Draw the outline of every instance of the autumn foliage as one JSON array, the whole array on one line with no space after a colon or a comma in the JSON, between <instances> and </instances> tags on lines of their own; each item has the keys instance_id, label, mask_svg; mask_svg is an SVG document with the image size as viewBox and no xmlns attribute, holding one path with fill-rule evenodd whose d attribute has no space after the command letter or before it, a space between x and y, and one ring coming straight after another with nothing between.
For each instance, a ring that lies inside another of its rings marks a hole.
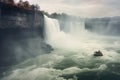
<instances>
[{"instance_id":1,"label":"autumn foliage","mask_svg":"<svg viewBox=\"0 0 120 80\"><path fill-rule=\"evenodd\" d=\"M0 0L0 2L2 2L6 4L12 5L13 6L17 6L17 7L29 10L39 10L39 6L37 5L32 5L34 4L30 5L31 4L27 1L23 1L21 0L17 3L14 2L14 0Z\"/></svg>"}]
</instances>

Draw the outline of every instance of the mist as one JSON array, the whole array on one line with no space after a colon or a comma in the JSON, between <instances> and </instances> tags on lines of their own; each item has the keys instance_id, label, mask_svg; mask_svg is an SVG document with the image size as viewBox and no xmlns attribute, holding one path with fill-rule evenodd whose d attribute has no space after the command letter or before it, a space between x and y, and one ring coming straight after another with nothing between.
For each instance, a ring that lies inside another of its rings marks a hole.
<instances>
[{"instance_id":1,"label":"mist","mask_svg":"<svg viewBox=\"0 0 120 80\"><path fill-rule=\"evenodd\" d=\"M0 30L3 31L0 35L1 46L0 47L2 53L0 63L1 61L0 72L0 80L120 80L120 26L120 5L120 1L116 0L90 0L92 1L86 0L47 0L29 0L30 5L34 4L34 5L38 4L41 8L39 10L33 9L28 10L31 7L29 5L25 5L19 8L19 6L12 5L12 7L15 7L15 15L14 10L6 11L10 8L4 8L2 13L6 12L5 13L5 17L0 17L5 19L1 20L3 22L7 20L6 24L0 24L1 28ZM95 56L96 52L101 55ZM15 0L16 4L20 0ZM8 6L7 2L7 4L1 3Z\"/></svg>"},{"instance_id":2,"label":"mist","mask_svg":"<svg viewBox=\"0 0 120 80\"><path fill-rule=\"evenodd\" d=\"M69 25L68 22L63 26L67 26L66 27L60 26L60 24L58 20L56 19L49 18L46 16L44 16L45 20L45 42L53 47L55 49L49 54L45 54L32 58L29 59L17 65L13 68L12 72L10 72L8 76L6 76L1 80L16 80L14 79L21 80L27 80L25 79L34 80L81 80L81 79L88 80L89 78L92 79L103 79L104 75L106 78L107 79L114 80L114 77L118 79L119 79L119 72L117 69L119 68L120 58L120 53L119 46L120 48L119 42L120 44L120 38L116 36L101 35L96 33L94 33L85 28L85 21L81 19L77 22L73 20L70 20ZM104 56L100 57L97 57L93 56L95 50L96 52L97 50L101 50ZM33 45L32 43L28 45L30 46L29 47ZM109 78L111 74L113 77ZM87 77L83 77L86 75L87 73ZM35 41L37 41L36 38Z\"/></svg>"}]
</instances>

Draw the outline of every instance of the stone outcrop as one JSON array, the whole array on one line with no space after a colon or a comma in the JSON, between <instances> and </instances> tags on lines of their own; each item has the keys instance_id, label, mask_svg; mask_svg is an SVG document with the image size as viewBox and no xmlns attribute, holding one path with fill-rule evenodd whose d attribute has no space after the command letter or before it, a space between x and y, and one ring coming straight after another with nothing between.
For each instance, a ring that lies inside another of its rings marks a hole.
<instances>
[{"instance_id":1,"label":"stone outcrop","mask_svg":"<svg viewBox=\"0 0 120 80\"><path fill-rule=\"evenodd\" d=\"M12 5L6 4L0 2L0 64L0 75L2 75L5 70L10 69L11 66L17 64L26 59L30 59L28 58L34 57L41 54L48 53L52 50L52 47L44 42L44 16L42 12L37 10L28 10L17 7Z\"/></svg>"},{"instance_id":2,"label":"stone outcrop","mask_svg":"<svg viewBox=\"0 0 120 80\"><path fill-rule=\"evenodd\" d=\"M100 51L95 51L94 54L94 56L98 57L99 56L103 56L103 53Z\"/></svg>"}]
</instances>

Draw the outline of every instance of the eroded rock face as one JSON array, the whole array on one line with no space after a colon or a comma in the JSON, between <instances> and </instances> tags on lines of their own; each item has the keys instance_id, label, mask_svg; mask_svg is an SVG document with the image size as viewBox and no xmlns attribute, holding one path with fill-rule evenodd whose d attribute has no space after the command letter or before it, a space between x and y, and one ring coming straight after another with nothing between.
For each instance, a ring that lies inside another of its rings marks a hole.
<instances>
[{"instance_id":1,"label":"eroded rock face","mask_svg":"<svg viewBox=\"0 0 120 80\"><path fill-rule=\"evenodd\" d=\"M44 40L44 15L39 11L25 10L14 6L10 6L2 3L0 3L0 64L0 76L1 78L2 73L8 70L12 66L17 64L23 61L32 57L35 57L42 54L46 53L50 53L50 52L52 49L52 47L45 43Z\"/></svg>"}]
</instances>

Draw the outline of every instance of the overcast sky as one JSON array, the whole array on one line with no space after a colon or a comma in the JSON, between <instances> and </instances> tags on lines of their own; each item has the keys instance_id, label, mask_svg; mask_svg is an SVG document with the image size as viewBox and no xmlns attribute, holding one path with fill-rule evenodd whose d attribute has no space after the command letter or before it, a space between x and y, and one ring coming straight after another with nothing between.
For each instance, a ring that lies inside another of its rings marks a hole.
<instances>
[{"instance_id":1,"label":"overcast sky","mask_svg":"<svg viewBox=\"0 0 120 80\"><path fill-rule=\"evenodd\" d=\"M63 12L66 13L73 15L84 17L100 17L115 16L120 16L120 0L27 0L31 2L29 3L39 4L41 9L46 11L50 13L56 12L61 13Z\"/></svg>"}]
</instances>

